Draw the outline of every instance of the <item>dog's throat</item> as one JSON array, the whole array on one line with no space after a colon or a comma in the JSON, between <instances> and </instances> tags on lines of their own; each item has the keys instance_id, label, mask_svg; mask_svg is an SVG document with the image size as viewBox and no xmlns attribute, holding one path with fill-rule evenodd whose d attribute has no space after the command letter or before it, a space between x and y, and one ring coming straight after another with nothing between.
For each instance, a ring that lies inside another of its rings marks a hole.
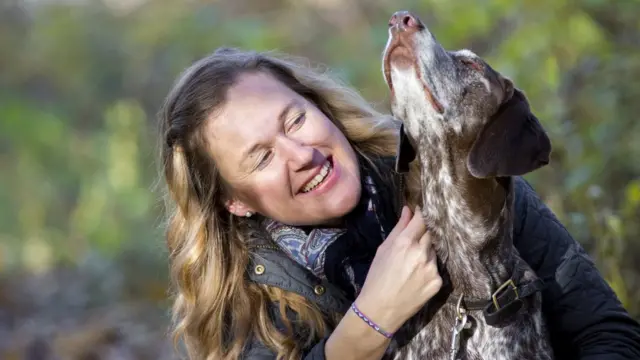
<instances>
[{"instance_id":1,"label":"dog's throat","mask_svg":"<svg viewBox=\"0 0 640 360\"><path fill-rule=\"evenodd\" d=\"M487 297L494 285L507 277L512 269L511 251L512 243L511 233L504 233L505 226L511 229L511 221L508 217L511 212L506 209L511 199L507 199L508 190L492 179L476 179L462 169L454 169L451 164L459 164L460 160L447 158L447 152L435 152L427 153L419 153L420 163L424 168L421 173L423 204L422 211L429 228L436 238L434 242L439 258L443 260L450 279L455 289L464 289L470 296Z\"/></svg>"}]
</instances>

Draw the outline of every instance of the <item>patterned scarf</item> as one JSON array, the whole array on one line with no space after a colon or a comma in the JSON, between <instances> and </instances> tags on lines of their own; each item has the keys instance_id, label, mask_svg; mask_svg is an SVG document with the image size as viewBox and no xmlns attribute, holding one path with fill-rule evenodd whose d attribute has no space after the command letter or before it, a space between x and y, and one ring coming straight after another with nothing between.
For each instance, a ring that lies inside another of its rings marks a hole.
<instances>
[{"instance_id":1,"label":"patterned scarf","mask_svg":"<svg viewBox=\"0 0 640 360\"><path fill-rule=\"evenodd\" d=\"M270 219L265 219L264 226L274 242L290 257L314 274L318 278L327 280L349 290L354 297L358 294L378 245L385 239L390 229L386 229L377 209L380 201L378 192L371 176L365 175L363 179L363 192L359 203L356 207L345 219L345 226L341 228L314 228L307 232L302 228L286 225Z\"/></svg>"}]
</instances>

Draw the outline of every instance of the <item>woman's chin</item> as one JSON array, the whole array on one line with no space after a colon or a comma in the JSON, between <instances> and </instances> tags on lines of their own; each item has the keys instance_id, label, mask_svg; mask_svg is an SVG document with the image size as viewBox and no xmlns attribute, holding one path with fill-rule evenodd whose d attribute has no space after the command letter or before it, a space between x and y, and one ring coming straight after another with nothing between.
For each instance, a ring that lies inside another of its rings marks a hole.
<instances>
[{"instance_id":1,"label":"woman's chin","mask_svg":"<svg viewBox=\"0 0 640 360\"><path fill-rule=\"evenodd\" d=\"M330 191L322 195L316 196L312 193L295 197L293 203L278 209L272 209L262 213L272 213L272 216L266 216L283 223L295 226L307 226L330 225L339 223L341 219L355 208L359 201L361 192L360 182L343 180L354 180L349 178L343 178L341 182L336 183Z\"/></svg>"},{"instance_id":2,"label":"woman's chin","mask_svg":"<svg viewBox=\"0 0 640 360\"><path fill-rule=\"evenodd\" d=\"M333 218L340 218L346 215L354 209L358 203L360 196L361 191L360 186L355 186L351 187L344 187L340 189L331 197L331 201L329 201L325 204L326 208L326 212L331 214Z\"/></svg>"}]
</instances>

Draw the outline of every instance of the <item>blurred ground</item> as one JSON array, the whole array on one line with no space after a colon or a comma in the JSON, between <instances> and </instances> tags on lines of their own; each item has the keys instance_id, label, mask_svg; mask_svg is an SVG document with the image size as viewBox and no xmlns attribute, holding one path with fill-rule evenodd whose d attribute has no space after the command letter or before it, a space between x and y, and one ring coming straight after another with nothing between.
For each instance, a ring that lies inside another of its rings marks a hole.
<instances>
[{"instance_id":1,"label":"blurred ground","mask_svg":"<svg viewBox=\"0 0 640 360\"><path fill-rule=\"evenodd\" d=\"M177 74L194 60L223 45L264 50L279 50L329 66L335 74L356 87L382 110L387 110L387 93L381 73L380 57L387 39L386 26L389 16L398 9L415 10L448 48L468 47L486 58L497 69L512 78L529 96L532 107L550 133L555 148L551 165L527 177L579 242L585 246L633 316L640 318L640 123L636 120L640 109L640 50L639 0L462 0L452 1L430 0L236 0L232 1L108 0L2 0L0 7L0 359L174 359L167 333L166 267L158 194L153 192L156 179L155 150L155 114Z\"/></svg>"},{"instance_id":2,"label":"blurred ground","mask_svg":"<svg viewBox=\"0 0 640 360\"><path fill-rule=\"evenodd\" d=\"M126 271L127 266L92 256L76 266L56 268L40 274L12 273L0 279L0 359L56 360L61 359L79 360L98 359L108 360L159 359L177 359L167 335L167 318L165 285L163 280L150 276L136 283L135 273Z\"/></svg>"}]
</instances>

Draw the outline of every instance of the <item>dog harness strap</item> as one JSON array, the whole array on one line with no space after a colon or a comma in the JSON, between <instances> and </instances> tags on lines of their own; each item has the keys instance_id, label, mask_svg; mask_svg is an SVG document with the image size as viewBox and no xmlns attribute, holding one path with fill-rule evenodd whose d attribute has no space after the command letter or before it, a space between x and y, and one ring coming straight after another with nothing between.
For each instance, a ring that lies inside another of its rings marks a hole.
<instances>
[{"instance_id":1,"label":"dog harness strap","mask_svg":"<svg viewBox=\"0 0 640 360\"><path fill-rule=\"evenodd\" d=\"M507 323L509 319L517 314L524 305L523 300L544 288L544 283L540 278L533 281L517 287L508 285L502 293L494 295L493 299L485 306L483 313L486 323L491 326L499 326ZM514 284L508 280L505 284L509 283Z\"/></svg>"},{"instance_id":2,"label":"dog harness strap","mask_svg":"<svg viewBox=\"0 0 640 360\"><path fill-rule=\"evenodd\" d=\"M509 319L517 314L524 304L523 300L537 292L543 290L545 286L544 282L540 279L518 286L509 278L495 293L493 297L489 300L485 299L471 299L463 298L461 303L464 309L468 311L482 311L486 322L488 325L497 327L508 322ZM455 305L459 297L452 294L447 300L447 302Z\"/></svg>"},{"instance_id":3,"label":"dog harness strap","mask_svg":"<svg viewBox=\"0 0 640 360\"><path fill-rule=\"evenodd\" d=\"M487 304L487 300L485 299L473 299L467 300L466 298L462 300L462 304L465 309L469 311L477 311L484 310ZM453 297L450 298L453 299Z\"/></svg>"},{"instance_id":4,"label":"dog harness strap","mask_svg":"<svg viewBox=\"0 0 640 360\"><path fill-rule=\"evenodd\" d=\"M491 300L483 299L470 299L464 296L461 302L462 307L468 311L481 311L486 308L487 304ZM461 294L453 293L448 297L447 302L451 304L456 305L459 298Z\"/></svg>"}]
</instances>

